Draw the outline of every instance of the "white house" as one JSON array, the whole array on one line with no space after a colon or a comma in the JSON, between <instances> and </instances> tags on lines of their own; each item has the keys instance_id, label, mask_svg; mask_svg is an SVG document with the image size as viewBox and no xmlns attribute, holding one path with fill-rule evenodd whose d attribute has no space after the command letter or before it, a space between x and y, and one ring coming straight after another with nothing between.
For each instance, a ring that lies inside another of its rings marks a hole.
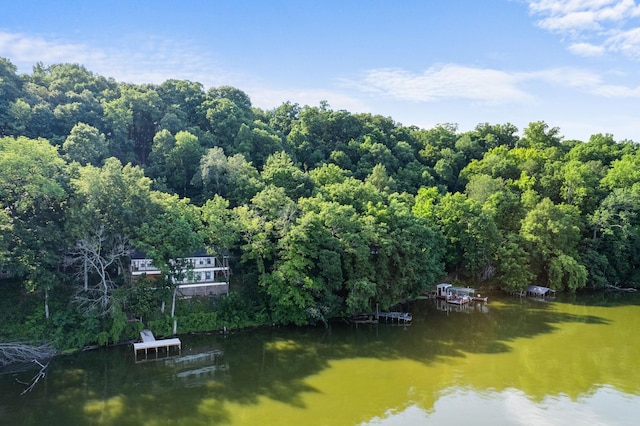
<instances>
[{"instance_id":1,"label":"white house","mask_svg":"<svg viewBox=\"0 0 640 426\"><path fill-rule=\"evenodd\" d=\"M200 250L185 259L190 265L184 275L184 279L179 281L174 278L174 284L177 284L179 294L183 296L206 296L228 294L230 269L227 256L219 257L208 254L203 250ZM160 277L162 273L160 269L153 264L153 260L147 257L146 254L138 250L134 250L130 256L131 261L130 268L131 277L134 278L144 275L151 277Z\"/></svg>"}]
</instances>

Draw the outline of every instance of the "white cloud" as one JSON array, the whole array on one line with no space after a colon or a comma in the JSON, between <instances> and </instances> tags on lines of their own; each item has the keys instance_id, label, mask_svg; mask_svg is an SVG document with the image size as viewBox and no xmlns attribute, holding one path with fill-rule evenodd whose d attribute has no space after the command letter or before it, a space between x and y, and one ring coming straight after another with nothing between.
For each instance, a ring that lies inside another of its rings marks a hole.
<instances>
[{"instance_id":1,"label":"white cloud","mask_svg":"<svg viewBox=\"0 0 640 426\"><path fill-rule=\"evenodd\" d=\"M197 81L209 86L233 83L239 79L236 75L225 71L216 65L216 59L198 50L197 46L181 44L168 40L154 37L144 36L120 40L113 40L110 48L101 48L81 43L69 43L62 40L51 40L36 36L0 31L0 56L6 57L19 68L20 72L28 72L35 63L41 62L47 65L59 63L80 63L92 72L121 81L136 83L160 83L170 78Z\"/></svg>"},{"instance_id":2,"label":"white cloud","mask_svg":"<svg viewBox=\"0 0 640 426\"><path fill-rule=\"evenodd\" d=\"M104 60L103 52L93 51L86 45L51 41L38 37L33 37L0 31L0 55L7 57L14 63L18 65L25 66L26 64L33 65L37 62L56 63L60 62L83 63Z\"/></svg>"},{"instance_id":3,"label":"white cloud","mask_svg":"<svg viewBox=\"0 0 640 426\"><path fill-rule=\"evenodd\" d=\"M568 36L573 42L569 45L569 49L572 53L583 56L598 56L607 52L620 53L632 59L640 59L640 29L637 24L640 16L640 5L633 0L530 0L529 5L530 13L540 19L536 23L542 28Z\"/></svg>"},{"instance_id":4,"label":"white cloud","mask_svg":"<svg viewBox=\"0 0 640 426\"><path fill-rule=\"evenodd\" d=\"M562 87L581 88L590 88L599 86L602 82L601 77L597 74L589 71L578 69L563 67L555 68L530 72L525 72L517 74L521 81L539 81L545 83L550 83L558 85Z\"/></svg>"},{"instance_id":5,"label":"white cloud","mask_svg":"<svg viewBox=\"0 0 640 426\"><path fill-rule=\"evenodd\" d=\"M573 53L580 56L591 57L601 56L605 53L606 49L602 46L595 45L590 43L581 42L579 43L574 43L569 46L569 50Z\"/></svg>"},{"instance_id":6,"label":"white cloud","mask_svg":"<svg viewBox=\"0 0 640 426\"><path fill-rule=\"evenodd\" d=\"M619 85L600 85L593 88L593 93L604 97L611 98L640 98L640 86L634 87L630 87Z\"/></svg>"},{"instance_id":7,"label":"white cloud","mask_svg":"<svg viewBox=\"0 0 640 426\"><path fill-rule=\"evenodd\" d=\"M253 105L259 108L266 109L271 109L283 103L288 101L302 105L317 106L323 100L327 101L332 109L344 109L353 112L371 112L371 107L366 104L361 100L339 91L315 89L269 89L262 87L250 87L246 89L250 96Z\"/></svg>"},{"instance_id":8,"label":"white cloud","mask_svg":"<svg viewBox=\"0 0 640 426\"><path fill-rule=\"evenodd\" d=\"M590 29L600 29L603 24L615 22L623 22L640 15L640 6L636 5L635 0L535 0L529 2L529 9L532 14L543 16L538 23L543 28L561 32Z\"/></svg>"},{"instance_id":9,"label":"white cloud","mask_svg":"<svg viewBox=\"0 0 640 426\"><path fill-rule=\"evenodd\" d=\"M634 58L640 58L640 28L635 28L630 30L618 33L608 38L607 43L610 50L623 53L627 56Z\"/></svg>"},{"instance_id":10,"label":"white cloud","mask_svg":"<svg viewBox=\"0 0 640 426\"><path fill-rule=\"evenodd\" d=\"M531 84L554 86L561 88L577 89L589 93L602 96L614 96L619 93L622 97L636 96L635 89L623 90L622 85L615 91L603 84L603 79L599 74L582 69L563 67L524 72L511 72L493 69L486 69L449 64L429 68L422 73L414 73L401 69L376 69L367 71L361 80L350 85L366 93L377 95L384 95L400 101L432 102L446 100L469 100L487 104L528 104L537 102L537 92L527 92L527 86Z\"/></svg>"},{"instance_id":11,"label":"white cloud","mask_svg":"<svg viewBox=\"0 0 640 426\"><path fill-rule=\"evenodd\" d=\"M421 101L431 101L443 99L467 99L490 103L530 101L532 97L518 87L518 76L508 72L498 70L469 67L453 64L446 64L432 67L421 73L417 74L397 68L391 69L376 69L367 71L362 80L357 85L361 90L371 93L387 95L400 100Z\"/></svg>"},{"instance_id":12,"label":"white cloud","mask_svg":"<svg viewBox=\"0 0 640 426\"><path fill-rule=\"evenodd\" d=\"M229 72L216 65L216 59L199 49L197 45L180 44L173 41L149 36L135 37L119 40L113 40L110 48L100 48L86 44L47 39L36 36L0 31L0 56L6 57L19 68L20 72L29 72L37 62L43 62L45 66L60 63L80 63L92 72L121 81L136 83L153 83L158 84L168 79L186 79L202 83L206 87L225 85L236 85L250 94L253 105L266 109L271 109L286 101L296 102L302 105L318 105L323 100L328 101L332 108L361 112L370 112L371 108L363 102L340 91L325 90L309 88L295 89L267 89L253 77Z\"/></svg>"}]
</instances>

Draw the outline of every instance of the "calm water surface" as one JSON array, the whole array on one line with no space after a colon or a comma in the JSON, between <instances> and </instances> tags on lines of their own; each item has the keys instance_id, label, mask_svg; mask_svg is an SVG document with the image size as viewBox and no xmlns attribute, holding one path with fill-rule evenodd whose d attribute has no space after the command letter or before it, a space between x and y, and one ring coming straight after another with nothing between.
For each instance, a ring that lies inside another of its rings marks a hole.
<instances>
[{"instance_id":1,"label":"calm water surface","mask_svg":"<svg viewBox=\"0 0 640 426\"><path fill-rule=\"evenodd\" d=\"M0 374L0 424L18 425L419 425L423 424L526 425L633 425L640 419L640 294L598 294L590 296L558 297L554 302L539 302L526 299L492 298L487 306L472 306L462 311L444 310L434 300L419 300L403 307L413 313L413 324L406 327L386 324L354 326L335 322L330 328L296 329L283 328L247 331L224 336L180 336L184 346L179 357L136 364L131 347L115 347L55 358L50 364L48 375L32 392L20 397L23 387L16 379L28 381L38 370Z\"/></svg>"}]
</instances>

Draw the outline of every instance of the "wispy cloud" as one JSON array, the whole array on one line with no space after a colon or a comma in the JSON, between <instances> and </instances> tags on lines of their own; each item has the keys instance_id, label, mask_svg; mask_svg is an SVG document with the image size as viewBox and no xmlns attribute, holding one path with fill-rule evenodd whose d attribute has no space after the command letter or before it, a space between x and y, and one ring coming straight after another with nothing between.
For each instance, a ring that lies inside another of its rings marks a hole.
<instances>
[{"instance_id":1,"label":"wispy cloud","mask_svg":"<svg viewBox=\"0 0 640 426\"><path fill-rule=\"evenodd\" d=\"M363 113L372 111L371 107L361 100L339 90L317 89L302 88L298 89L281 89L265 88L264 86L246 87L246 89L251 98L252 104L258 108L269 109L273 108L287 101L304 105L317 106L322 101L327 101L332 109L343 109L352 112L358 112Z\"/></svg>"},{"instance_id":2,"label":"wispy cloud","mask_svg":"<svg viewBox=\"0 0 640 426\"><path fill-rule=\"evenodd\" d=\"M529 72L518 72L514 74L519 82L529 82L534 81L556 85L560 87L565 87L585 89L590 89L602 85L602 79L600 75L596 73L582 69L563 67L554 68Z\"/></svg>"},{"instance_id":3,"label":"wispy cloud","mask_svg":"<svg viewBox=\"0 0 640 426\"><path fill-rule=\"evenodd\" d=\"M10 58L16 64L24 65L27 64L32 65L37 62L52 63L62 62L60 61L75 63L98 62L104 59L104 53L90 49L89 47L81 44L47 40L40 37L30 37L25 35L0 31L0 55Z\"/></svg>"},{"instance_id":4,"label":"wispy cloud","mask_svg":"<svg viewBox=\"0 0 640 426\"><path fill-rule=\"evenodd\" d=\"M551 30L562 32L577 30L597 30L613 23L623 23L632 18L640 16L640 7L632 0L534 0L529 2L529 8L532 14L542 16L538 23L541 27Z\"/></svg>"},{"instance_id":5,"label":"wispy cloud","mask_svg":"<svg viewBox=\"0 0 640 426\"><path fill-rule=\"evenodd\" d=\"M516 102L530 100L531 96L517 86L518 76L501 70L468 67L454 64L446 64L432 67L421 73L414 73L398 68L376 69L367 71L362 80L353 85L366 92L387 95L400 100L419 101L432 101L446 99L467 99L489 103L498 102Z\"/></svg>"},{"instance_id":6,"label":"wispy cloud","mask_svg":"<svg viewBox=\"0 0 640 426\"><path fill-rule=\"evenodd\" d=\"M480 103L495 104L531 103L537 100L536 92L529 92L527 88L532 84L571 89L600 96L640 97L636 88L606 85L601 75L582 69L563 67L531 71L507 71L463 66L454 64L446 64L430 68L421 73L413 73L399 68L389 69L376 69L367 71L359 81L350 84L365 93L387 96L397 100L428 102L447 100L467 100Z\"/></svg>"},{"instance_id":7,"label":"wispy cloud","mask_svg":"<svg viewBox=\"0 0 640 426\"><path fill-rule=\"evenodd\" d=\"M69 43L62 40L48 39L43 37L0 31L0 55L8 58L23 72L28 72L38 61L48 65L60 63L80 63L92 72L121 81L136 83L153 83L158 84L168 79L185 79L202 83L206 87L225 85L236 85L250 94L254 106L266 109L273 108L283 102L290 101L305 105L318 105L320 101L325 100L334 108L344 109L361 112L367 112L371 109L363 102L341 91L310 88L290 89L267 88L252 76L230 72L217 65L218 61L209 53L204 52L196 43L190 44L177 42L147 35L141 36L129 36L125 39L113 40L111 46L107 48L80 43Z\"/></svg>"},{"instance_id":8,"label":"wispy cloud","mask_svg":"<svg viewBox=\"0 0 640 426\"><path fill-rule=\"evenodd\" d=\"M569 46L569 50L573 53L579 56L591 57L602 56L607 50L602 46L595 45L590 43L581 42L579 43L574 43Z\"/></svg>"},{"instance_id":9,"label":"wispy cloud","mask_svg":"<svg viewBox=\"0 0 640 426\"><path fill-rule=\"evenodd\" d=\"M610 98L626 99L635 98L640 98L640 86L633 87L629 87L621 85L610 85L606 84L604 85L600 85L593 88L593 93L603 97Z\"/></svg>"},{"instance_id":10,"label":"wispy cloud","mask_svg":"<svg viewBox=\"0 0 640 426\"><path fill-rule=\"evenodd\" d=\"M635 28L630 30L618 33L608 38L607 43L610 50L622 53L633 58L640 59L640 28Z\"/></svg>"},{"instance_id":11,"label":"wispy cloud","mask_svg":"<svg viewBox=\"0 0 640 426\"><path fill-rule=\"evenodd\" d=\"M640 5L633 0L529 0L529 12L538 18L537 24L542 28L568 37L572 41L568 48L572 53L584 56L596 56L609 52L620 53L632 59L640 59Z\"/></svg>"},{"instance_id":12,"label":"wispy cloud","mask_svg":"<svg viewBox=\"0 0 640 426\"><path fill-rule=\"evenodd\" d=\"M231 84L239 78L218 66L216 60L193 45L180 44L170 40L146 36L131 36L126 39L114 40L109 48L103 48L81 43L70 43L63 40L47 39L43 37L0 31L0 55L9 58L23 72L27 72L37 61L49 65L59 63L79 63L96 73L122 81L137 83L160 83L170 78L198 81L206 85Z\"/></svg>"}]
</instances>

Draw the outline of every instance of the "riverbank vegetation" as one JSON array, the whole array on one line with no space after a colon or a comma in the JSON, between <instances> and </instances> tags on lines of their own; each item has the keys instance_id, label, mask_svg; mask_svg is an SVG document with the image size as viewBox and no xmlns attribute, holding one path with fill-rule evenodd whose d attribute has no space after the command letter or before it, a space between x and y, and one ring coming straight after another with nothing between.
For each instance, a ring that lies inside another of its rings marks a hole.
<instances>
[{"instance_id":1,"label":"riverbank vegetation","mask_svg":"<svg viewBox=\"0 0 640 426\"><path fill-rule=\"evenodd\" d=\"M229 86L206 88L196 82L170 79L159 85L122 83L97 75L77 64L36 65L31 74L19 74L9 60L0 58L0 266L6 279L0 281L2 296L0 340L51 340L61 349L133 339L143 326L166 336L177 319L180 332L198 332L265 324L308 324L392 304L419 295L446 275L515 292L535 283L563 291L614 284L637 286L640 249L640 156L637 143L607 134L593 134L588 141L566 140L557 128L536 120L521 131L511 124L480 124L471 131L461 132L451 123L427 129L405 126L388 117L331 109L327 103L309 107L287 102L268 111L255 108L245 92ZM231 296L213 300L180 299L174 316L160 308L171 302L171 259L180 259L201 248L232 259ZM133 247L146 251L164 270L167 282L131 281L127 275L128 255Z\"/></svg>"}]
</instances>

